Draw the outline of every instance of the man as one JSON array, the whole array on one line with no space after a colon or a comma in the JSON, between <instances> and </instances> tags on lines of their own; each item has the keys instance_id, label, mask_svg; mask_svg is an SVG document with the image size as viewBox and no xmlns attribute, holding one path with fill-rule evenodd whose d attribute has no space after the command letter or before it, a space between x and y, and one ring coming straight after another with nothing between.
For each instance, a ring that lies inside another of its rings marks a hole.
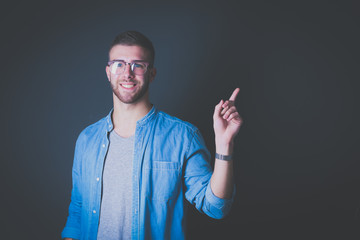
<instances>
[{"instance_id":1,"label":"man","mask_svg":"<svg viewBox=\"0 0 360 240\"><path fill-rule=\"evenodd\" d=\"M150 102L148 88L156 75L154 64L154 49L151 41L139 32L129 31L121 34L116 37L109 51L109 61L106 67L106 73L113 92L113 110L104 118L87 128L80 134L76 143L72 175L73 179L73 186L67 222L62 234L64 239L158 239L185 239L185 229L186 199L200 211L214 218L221 218L228 214L234 195L232 151L234 138L240 129L241 119L233 103L240 89L235 90L228 101L221 101L215 108L213 117L216 147L216 157L214 171L209 167L210 155L197 128L190 124L157 110Z\"/></svg>"}]
</instances>

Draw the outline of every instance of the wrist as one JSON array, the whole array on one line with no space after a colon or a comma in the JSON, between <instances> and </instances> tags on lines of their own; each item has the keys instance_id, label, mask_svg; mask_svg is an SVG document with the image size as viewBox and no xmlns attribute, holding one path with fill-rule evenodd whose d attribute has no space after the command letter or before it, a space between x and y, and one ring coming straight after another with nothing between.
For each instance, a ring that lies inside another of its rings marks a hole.
<instances>
[{"instance_id":1,"label":"wrist","mask_svg":"<svg viewBox=\"0 0 360 240\"><path fill-rule=\"evenodd\" d=\"M220 142L216 141L216 153L223 155L232 155L233 151L233 142L228 143Z\"/></svg>"}]
</instances>

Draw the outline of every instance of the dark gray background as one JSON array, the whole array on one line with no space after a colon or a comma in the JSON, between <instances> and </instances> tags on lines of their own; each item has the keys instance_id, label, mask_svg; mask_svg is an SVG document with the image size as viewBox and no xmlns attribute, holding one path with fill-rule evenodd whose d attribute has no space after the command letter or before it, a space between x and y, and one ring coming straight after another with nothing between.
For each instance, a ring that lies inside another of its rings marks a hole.
<instances>
[{"instance_id":1,"label":"dark gray background","mask_svg":"<svg viewBox=\"0 0 360 240\"><path fill-rule=\"evenodd\" d=\"M12 239L58 239L65 222L70 199L72 162L75 140L82 129L106 115L112 107L111 92L104 72L108 48L115 35L126 30L138 30L147 35L153 42L156 49L156 66L159 72L151 88L151 100L158 108L192 123L199 127L210 150L214 151L212 120L213 109L220 99L228 97L236 86L241 88L237 106L245 122L236 140L235 149L235 167L237 194L231 213L226 219L218 221L212 220L190 209L188 225L188 239L246 239L359 239L359 222L355 215L360 202L359 185L359 113L358 109L359 53L359 6L356 1L210 1L195 3L181 1L177 3L142 1L88 2L14 1L1 6L1 152L3 184L1 198L3 220L1 234Z\"/></svg>"}]
</instances>

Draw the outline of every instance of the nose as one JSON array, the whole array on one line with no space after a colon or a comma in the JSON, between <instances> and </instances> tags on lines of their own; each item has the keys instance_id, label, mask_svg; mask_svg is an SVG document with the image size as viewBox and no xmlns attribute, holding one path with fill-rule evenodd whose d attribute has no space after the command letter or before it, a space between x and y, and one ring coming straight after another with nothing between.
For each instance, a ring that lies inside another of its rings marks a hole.
<instances>
[{"instance_id":1,"label":"nose","mask_svg":"<svg viewBox=\"0 0 360 240\"><path fill-rule=\"evenodd\" d=\"M124 71L124 75L125 79L130 79L134 78L134 74L132 70L131 69L131 63L126 63Z\"/></svg>"}]
</instances>

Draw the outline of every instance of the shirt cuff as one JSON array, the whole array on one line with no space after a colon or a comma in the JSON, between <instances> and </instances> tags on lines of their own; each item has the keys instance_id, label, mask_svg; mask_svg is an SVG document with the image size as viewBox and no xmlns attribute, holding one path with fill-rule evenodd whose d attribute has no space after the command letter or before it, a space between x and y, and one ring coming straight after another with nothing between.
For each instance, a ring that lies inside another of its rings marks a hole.
<instances>
[{"instance_id":1,"label":"shirt cuff","mask_svg":"<svg viewBox=\"0 0 360 240\"><path fill-rule=\"evenodd\" d=\"M231 206L233 202L236 191L235 185L234 184L232 196L230 199L223 199L216 196L215 195L212 191L210 181L209 183L206 190L206 199L210 206L209 207L210 212L216 213L218 214L214 214L213 218L222 218L226 215L227 215L230 210Z\"/></svg>"},{"instance_id":2,"label":"shirt cuff","mask_svg":"<svg viewBox=\"0 0 360 240\"><path fill-rule=\"evenodd\" d=\"M80 238L81 234L79 230L75 228L69 227L65 227L62 232L61 235L62 239L65 238L81 239Z\"/></svg>"}]
</instances>

